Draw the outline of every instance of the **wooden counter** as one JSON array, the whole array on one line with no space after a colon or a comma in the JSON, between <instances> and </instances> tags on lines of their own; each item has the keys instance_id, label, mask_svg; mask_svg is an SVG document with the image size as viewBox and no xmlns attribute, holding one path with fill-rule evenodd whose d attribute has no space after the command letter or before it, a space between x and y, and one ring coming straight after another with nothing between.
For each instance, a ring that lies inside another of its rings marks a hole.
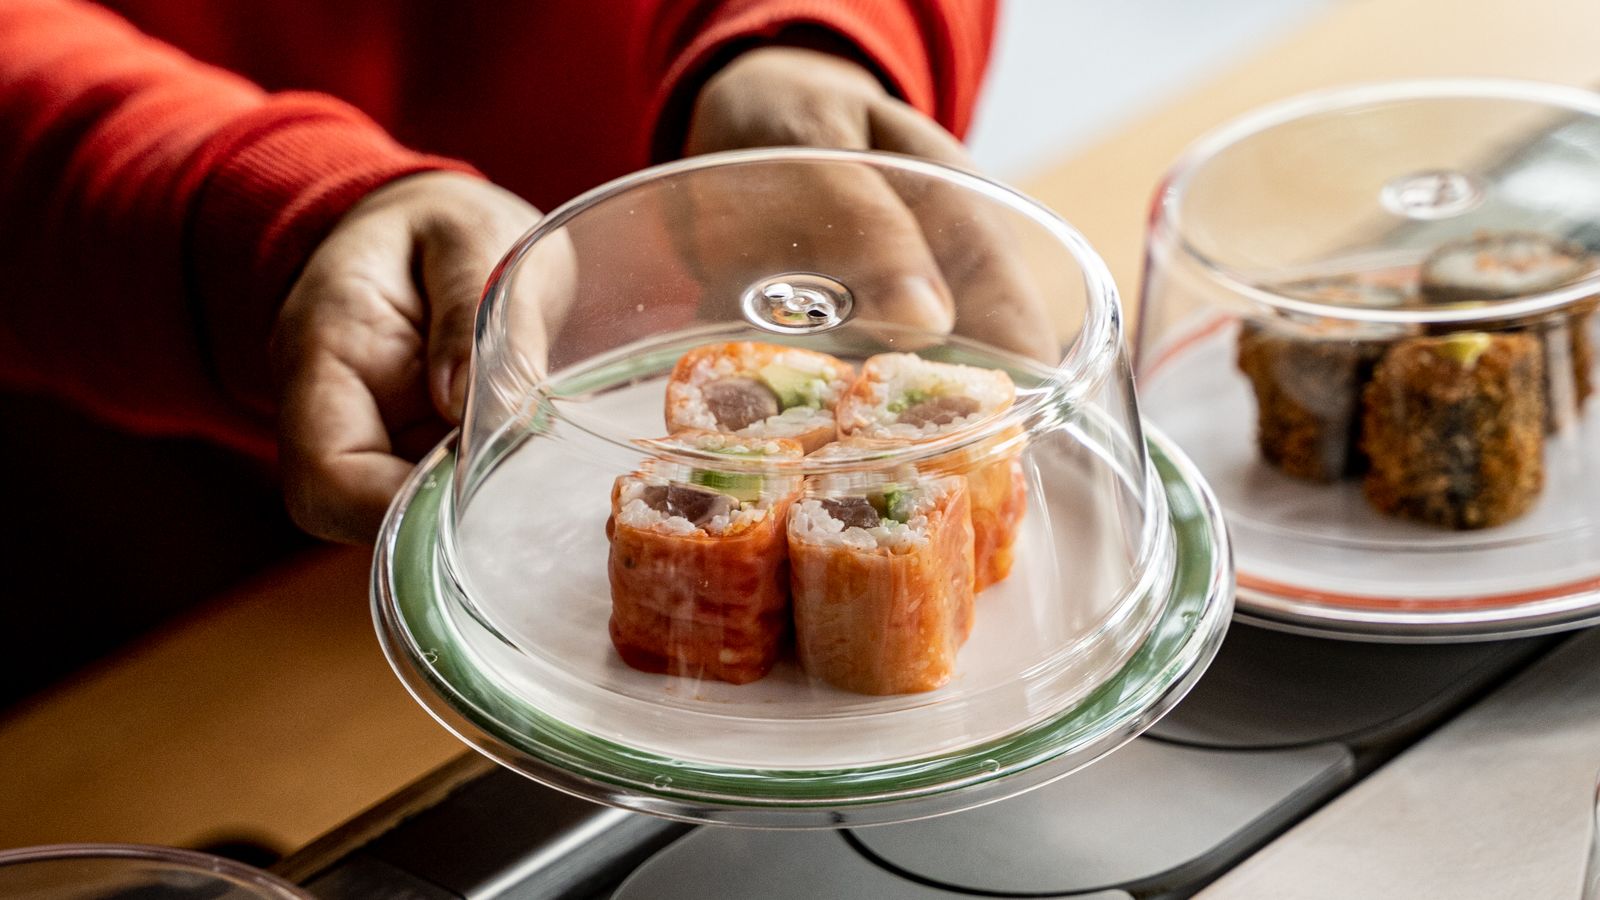
<instances>
[{"instance_id":1,"label":"wooden counter","mask_svg":"<svg viewBox=\"0 0 1600 900\"><path fill-rule=\"evenodd\" d=\"M300 846L462 751L462 747L413 702L385 663L374 635L366 594L371 555L363 550L339 549L310 554L245 586L0 721L0 847L71 841L112 841L188 845L243 836L287 850Z\"/></svg>"},{"instance_id":2,"label":"wooden counter","mask_svg":"<svg viewBox=\"0 0 1600 900\"><path fill-rule=\"evenodd\" d=\"M256 836L288 849L308 841L458 753L459 745L413 704L385 665L373 635L366 599L368 554L344 549L317 554L270 574L0 722L0 847L68 840L117 840L187 845L227 834ZM1024 186L1079 227L1106 257L1126 297L1134 299L1147 204L1163 172L1187 143L1208 129L1252 107L1313 88L1386 78L1474 75L1512 76L1578 85L1600 84L1600 4L1589 0L1344 0L1297 33L1197 86ZM1070 85L1050 93L1070 103Z\"/></svg>"}]
</instances>

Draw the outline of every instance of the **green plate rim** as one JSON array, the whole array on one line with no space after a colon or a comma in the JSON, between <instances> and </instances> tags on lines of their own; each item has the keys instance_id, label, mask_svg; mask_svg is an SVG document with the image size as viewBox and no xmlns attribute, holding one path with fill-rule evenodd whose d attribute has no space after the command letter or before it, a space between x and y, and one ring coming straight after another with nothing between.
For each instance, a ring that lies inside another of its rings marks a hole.
<instances>
[{"instance_id":1,"label":"green plate rim","mask_svg":"<svg viewBox=\"0 0 1600 900\"><path fill-rule=\"evenodd\" d=\"M454 477L453 434L420 465L390 512L374 559L373 606L380 639L393 667L421 706L468 744L528 776L593 800L701 820L705 807L817 810L901 802L980 787L1106 743L1103 752L1134 737L1174 704L1210 658L1225 631L1233 603L1232 558L1216 502L1187 459L1159 434L1149 433L1150 457L1165 487L1177 545L1177 565L1168 602L1143 644L1117 673L1079 703L1052 718L983 744L916 760L853 769L799 770L690 765L601 738L542 713L472 668L470 652L448 653L455 633L438 586L438 508Z\"/></svg>"}]
</instances>

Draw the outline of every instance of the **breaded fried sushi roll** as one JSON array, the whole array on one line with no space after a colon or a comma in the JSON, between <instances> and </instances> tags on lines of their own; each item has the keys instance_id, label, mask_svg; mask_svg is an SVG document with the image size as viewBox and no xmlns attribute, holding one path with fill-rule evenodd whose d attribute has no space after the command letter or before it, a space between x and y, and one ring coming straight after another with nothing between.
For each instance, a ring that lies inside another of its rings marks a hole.
<instances>
[{"instance_id":1,"label":"breaded fried sushi roll","mask_svg":"<svg viewBox=\"0 0 1600 900\"><path fill-rule=\"evenodd\" d=\"M1319 482L1332 482L1361 470L1363 464L1358 445L1361 390L1383 349L1379 345L1336 338L1320 340L1284 335L1248 322L1240 330L1236 364L1251 382L1257 406L1257 447L1263 460L1292 477Z\"/></svg>"},{"instance_id":2,"label":"breaded fried sushi roll","mask_svg":"<svg viewBox=\"0 0 1600 900\"><path fill-rule=\"evenodd\" d=\"M614 646L626 664L645 671L708 678L739 684L762 678L775 663L790 628L789 582L785 528L788 508L799 494L800 477L658 458L636 473L617 478L612 491L612 514L607 524L612 611L609 629ZM798 442L779 439L754 440L712 432L687 432L649 443L744 459L799 459L803 454Z\"/></svg>"},{"instance_id":3,"label":"breaded fried sushi roll","mask_svg":"<svg viewBox=\"0 0 1600 900\"><path fill-rule=\"evenodd\" d=\"M854 367L825 353L759 342L733 342L696 348L680 357L667 383L665 419L669 433L687 429L726 432L749 438L781 438L797 441L808 453L836 439L835 408L854 378Z\"/></svg>"},{"instance_id":4,"label":"breaded fried sushi roll","mask_svg":"<svg viewBox=\"0 0 1600 900\"><path fill-rule=\"evenodd\" d=\"M1384 348L1381 343L1334 335L1319 335L1281 330L1253 322L1242 323L1238 339L1237 366L1251 382L1257 405L1257 444L1262 459L1292 477L1327 483L1360 471L1363 466L1358 440L1362 389ZM1404 301L1404 292L1395 286L1353 278L1329 278L1292 286L1284 290L1298 297L1351 306L1392 307Z\"/></svg>"},{"instance_id":5,"label":"breaded fried sushi roll","mask_svg":"<svg viewBox=\"0 0 1600 900\"><path fill-rule=\"evenodd\" d=\"M930 361L908 352L876 355L866 360L859 378L839 405L838 414L841 439L910 444L954 432L1008 410L1015 399L1015 386L1004 371ZM1017 429L1011 429L981 444L923 464L930 474L961 474L967 476L975 542L975 587L980 591L1006 577L1013 566L1015 541L1027 506Z\"/></svg>"},{"instance_id":6,"label":"breaded fried sushi roll","mask_svg":"<svg viewBox=\"0 0 1600 900\"><path fill-rule=\"evenodd\" d=\"M1543 362L1539 342L1528 333L1474 333L1406 339L1393 345L1376 368L1364 396L1363 445L1371 463L1363 485L1367 499L1378 511L1456 529L1474 529L1502 524L1527 512L1542 490L1544 433Z\"/></svg>"},{"instance_id":7,"label":"breaded fried sushi roll","mask_svg":"<svg viewBox=\"0 0 1600 900\"><path fill-rule=\"evenodd\" d=\"M966 479L957 475L864 486L834 475L808 479L806 495L789 508L788 533L796 641L802 666L809 674L847 691L875 695L931 691L945 684L955 672L957 652L969 634L973 623L973 537Z\"/></svg>"},{"instance_id":8,"label":"breaded fried sushi roll","mask_svg":"<svg viewBox=\"0 0 1600 900\"><path fill-rule=\"evenodd\" d=\"M1429 302L1443 304L1470 303L1509 299L1549 291L1591 275L1597 270L1597 259L1581 245L1539 232L1484 232L1439 246L1423 263L1421 271L1421 294ZM1595 304L1581 305L1565 315L1531 326L1544 345L1548 424L1551 431L1562 426L1572 411L1583 404L1593 391L1593 354L1587 327Z\"/></svg>"}]
</instances>

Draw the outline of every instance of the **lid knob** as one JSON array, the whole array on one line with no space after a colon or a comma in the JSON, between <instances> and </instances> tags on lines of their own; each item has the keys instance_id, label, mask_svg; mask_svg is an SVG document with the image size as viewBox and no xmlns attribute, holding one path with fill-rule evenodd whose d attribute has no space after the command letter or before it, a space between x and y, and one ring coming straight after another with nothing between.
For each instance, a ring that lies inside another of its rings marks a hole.
<instances>
[{"instance_id":1,"label":"lid knob","mask_svg":"<svg viewBox=\"0 0 1600 900\"><path fill-rule=\"evenodd\" d=\"M1381 202L1384 208L1397 215L1416 220L1436 220L1455 216L1478 207L1484 201L1484 190L1476 177L1460 171L1444 170L1425 170L1396 177L1385 184L1381 191Z\"/></svg>"},{"instance_id":2,"label":"lid knob","mask_svg":"<svg viewBox=\"0 0 1600 900\"><path fill-rule=\"evenodd\" d=\"M845 322L851 314L853 301L850 291L841 283L829 277L814 273L795 272L776 275L762 279L745 290L742 297L742 306L745 318L759 329L784 334L796 334L828 330Z\"/></svg>"}]
</instances>

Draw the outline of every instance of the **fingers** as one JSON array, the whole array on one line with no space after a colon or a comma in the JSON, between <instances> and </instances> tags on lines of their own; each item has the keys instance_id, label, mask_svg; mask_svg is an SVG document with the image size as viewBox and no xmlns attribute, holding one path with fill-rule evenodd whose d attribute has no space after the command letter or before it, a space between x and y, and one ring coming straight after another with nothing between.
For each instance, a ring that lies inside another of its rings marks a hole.
<instances>
[{"instance_id":1,"label":"fingers","mask_svg":"<svg viewBox=\"0 0 1600 900\"><path fill-rule=\"evenodd\" d=\"M280 446L287 507L298 525L318 537L349 543L369 543L378 531L390 501L410 472L411 464L394 454L375 400L355 371L325 354L317 354L286 387L281 414Z\"/></svg>"},{"instance_id":2,"label":"fingers","mask_svg":"<svg viewBox=\"0 0 1600 900\"><path fill-rule=\"evenodd\" d=\"M810 272L824 274L845 284L853 293L857 320L906 326L925 332L946 333L953 323L954 300L914 215L876 171L855 161L801 167L776 175L764 168L758 183L744 167L708 171L695 180L691 196L692 253L696 269L709 281L706 296L725 305L716 312L724 315L745 289L760 280L785 273Z\"/></svg>"},{"instance_id":3,"label":"fingers","mask_svg":"<svg viewBox=\"0 0 1600 900\"><path fill-rule=\"evenodd\" d=\"M465 401L475 317L482 290L493 265L484 237L465 233L456 227L441 227L422 243L421 273L429 310L427 356L429 394L439 415L454 424L460 421Z\"/></svg>"},{"instance_id":4,"label":"fingers","mask_svg":"<svg viewBox=\"0 0 1600 900\"><path fill-rule=\"evenodd\" d=\"M296 521L310 533L338 540L365 541L375 535L392 496L404 482L414 461L440 440L462 413L478 298L500 257L536 220L538 212L511 194L478 180L443 172L408 177L371 193L352 209L312 256L281 311L271 350L280 389L280 454L287 504ZM543 354L544 315L560 315L562 292L530 291L525 303L509 303L511 346L520 353ZM566 270L554 264L544 267L572 282L570 247L555 239L550 246L566 249Z\"/></svg>"},{"instance_id":5,"label":"fingers","mask_svg":"<svg viewBox=\"0 0 1600 900\"><path fill-rule=\"evenodd\" d=\"M577 294L577 260L570 236L565 228L543 235L535 245L528 249L505 287L499 321L503 329L499 357L495 363L497 370L518 377L524 385L544 376L550 352L549 335L559 333Z\"/></svg>"},{"instance_id":6,"label":"fingers","mask_svg":"<svg viewBox=\"0 0 1600 900\"><path fill-rule=\"evenodd\" d=\"M956 186L890 177L891 183L916 220L954 296L957 333L1052 364L1060 360L1063 345L1013 229L992 209ZM959 168L973 168L962 144L938 125L897 100L874 104L869 115L875 148L927 158Z\"/></svg>"},{"instance_id":7,"label":"fingers","mask_svg":"<svg viewBox=\"0 0 1600 900\"><path fill-rule=\"evenodd\" d=\"M367 542L376 534L391 497L400 487L412 466L397 454L390 423L400 423L399 432L415 432L434 417L422 391L421 340L413 323L398 310L417 301L404 295L410 289L402 282L399 296L386 298L375 281L357 278L323 279L314 273L296 286L272 347L281 375L279 442L287 506L293 518L305 530L320 537L347 542Z\"/></svg>"},{"instance_id":8,"label":"fingers","mask_svg":"<svg viewBox=\"0 0 1600 900\"><path fill-rule=\"evenodd\" d=\"M368 542L376 533L390 498L403 481L411 465L399 456L389 428L406 435L405 450L421 453L419 426L435 418L424 389L420 325L426 311L408 271L413 238L407 229L383 226L382 207L355 210L316 251L283 306L269 346L279 391L279 449L286 504L296 523L315 536L346 542Z\"/></svg>"},{"instance_id":9,"label":"fingers","mask_svg":"<svg viewBox=\"0 0 1600 900\"><path fill-rule=\"evenodd\" d=\"M959 189L907 177L884 176L866 166L840 163L800 168L786 183L756 182L737 168L717 178L701 177L691 199L689 263L705 283L706 296L730 305L757 279L788 272L811 271L832 276L852 289L859 318L906 325L937 333L951 331L1051 363L1059 361L1062 343L1012 231L1000 216ZM935 123L886 94L871 73L848 61L811 51L769 48L744 53L709 82L697 102L685 147L691 153L744 147L794 145L886 150L972 168L961 144ZM721 316L732 313L724 306L713 311Z\"/></svg>"},{"instance_id":10,"label":"fingers","mask_svg":"<svg viewBox=\"0 0 1600 900\"><path fill-rule=\"evenodd\" d=\"M447 212L434 217L420 235L420 274L428 305L427 348L429 394L440 416L457 425L463 414L478 306L486 284L502 256L536 220L537 214L528 206L525 211L513 205L469 216ZM527 320L524 330L527 351L538 355L541 363L545 347L543 321L535 296L521 302L532 308L511 310L520 324ZM531 285L535 280L523 275L519 281Z\"/></svg>"},{"instance_id":11,"label":"fingers","mask_svg":"<svg viewBox=\"0 0 1600 900\"><path fill-rule=\"evenodd\" d=\"M951 328L954 301L914 217L874 169L853 162L804 167L776 177L767 168L758 179L741 167L705 172L694 179L685 213L688 263L705 282L709 313L734 316L731 307L746 288L763 278L793 272L813 272L833 277L851 288L858 318L944 334ZM825 53L789 48L766 48L741 55L708 83L697 102L685 147L690 154L747 147L792 145L868 149L867 113L869 99L883 90L875 78L859 66Z\"/></svg>"}]
</instances>

